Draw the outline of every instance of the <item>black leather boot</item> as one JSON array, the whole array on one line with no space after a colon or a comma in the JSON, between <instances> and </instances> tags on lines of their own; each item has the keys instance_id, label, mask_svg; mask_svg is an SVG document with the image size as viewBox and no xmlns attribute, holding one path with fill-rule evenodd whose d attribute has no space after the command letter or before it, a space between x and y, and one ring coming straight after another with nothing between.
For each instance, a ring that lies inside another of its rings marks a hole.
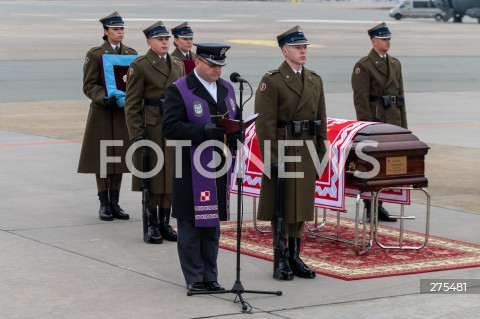
<instances>
[{"instance_id":1,"label":"black leather boot","mask_svg":"<svg viewBox=\"0 0 480 319\"><path fill-rule=\"evenodd\" d=\"M123 220L127 220L129 219L129 215L118 205L119 199L119 190L114 190L110 189L109 191L110 201L110 206L111 212L114 218L115 218Z\"/></svg>"},{"instance_id":2,"label":"black leather boot","mask_svg":"<svg viewBox=\"0 0 480 319\"><path fill-rule=\"evenodd\" d=\"M289 260L291 268L295 276L311 279L316 277L315 271L307 267L303 261L299 257L301 245L301 238L288 237L288 247L290 255L290 259Z\"/></svg>"},{"instance_id":3,"label":"black leather boot","mask_svg":"<svg viewBox=\"0 0 480 319\"><path fill-rule=\"evenodd\" d=\"M163 238L168 241L177 242L177 234L169 224L170 218L170 209L168 208L159 208L159 227L160 233Z\"/></svg>"},{"instance_id":4,"label":"black leather boot","mask_svg":"<svg viewBox=\"0 0 480 319\"><path fill-rule=\"evenodd\" d=\"M112 213L111 213L108 195L108 191L103 191L98 193L98 195L100 202L99 216L100 220L107 221L112 221L113 219Z\"/></svg>"},{"instance_id":5,"label":"black leather boot","mask_svg":"<svg viewBox=\"0 0 480 319\"><path fill-rule=\"evenodd\" d=\"M294 273L293 273L289 263L289 254L288 249L285 248L285 250L283 254L279 251L278 261L274 259L273 268L273 278L282 281L289 281L294 279Z\"/></svg>"},{"instance_id":6,"label":"black leather boot","mask_svg":"<svg viewBox=\"0 0 480 319\"><path fill-rule=\"evenodd\" d=\"M392 218L387 210L383 207L383 203L380 201L379 200L378 211L378 219L382 221L391 222L396 222L397 220L396 218Z\"/></svg>"},{"instance_id":7,"label":"black leather boot","mask_svg":"<svg viewBox=\"0 0 480 319\"><path fill-rule=\"evenodd\" d=\"M147 231L144 235L144 242L154 244L162 244L163 240L158 227L157 210L156 208L152 209L148 209L147 212Z\"/></svg>"}]
</instances>

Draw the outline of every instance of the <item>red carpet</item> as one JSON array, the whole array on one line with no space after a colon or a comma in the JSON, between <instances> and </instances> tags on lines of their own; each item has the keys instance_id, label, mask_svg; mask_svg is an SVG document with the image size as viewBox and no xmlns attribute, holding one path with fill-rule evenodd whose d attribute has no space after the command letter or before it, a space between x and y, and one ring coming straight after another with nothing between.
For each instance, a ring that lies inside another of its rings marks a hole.
<instances>
[{"instance_id":1,"label":"red carpet","mask_svg":"<svg viewBox=\"0 0 480 319\"><path fill-rule=\"evenodd\" d=\"M372 250L358 257L353 246L312 236L305 231L303 238L301 256L305 263L316 270L315 273L345 280L354 280L411 274L474 267L480 267L480 245L476 245L434 236L430 236L427 246L420 250L415 251L382 249L374 244ZM273 261L273 254L271 234L261 234L253 228L253 221L243 221L241 249L242 254ZM223 222L221 228L220 248L236 251L236 222ZM386 226L379 226L379 240L384 245L398 245L398 229ZM405 231L403 245L418 246L423 242L424 235L412 232ZM352 219L342 218L342 226L341 230L342 238L352 240L354 223ZM324 229L324 233L334 237L336 217L331 217ZM268 230L269 223L262 222L259 226ZM267 273L272 269L265 269Z\"/></svg>"}]
</instances>

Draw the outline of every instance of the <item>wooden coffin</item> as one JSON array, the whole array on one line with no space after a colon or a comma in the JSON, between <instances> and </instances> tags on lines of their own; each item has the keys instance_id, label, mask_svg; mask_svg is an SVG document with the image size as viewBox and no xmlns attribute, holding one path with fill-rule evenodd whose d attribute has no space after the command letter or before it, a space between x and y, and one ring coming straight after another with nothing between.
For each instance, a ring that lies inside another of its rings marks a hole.
<instances>
[{"instance_id":1,"label":"wooden coffin","mask_svg":"<svg viewBox=\"0 0 480 319\"><path fill-rule=\"evenodd\" d=\"M428 181L425 175L425 157L429 148L426 144L422 142L409 130L393 125L382 123L376 123L365 127L358 132L353 140L353 144L346 161L346 185L359 187L363 191L375 191L384 187L407 186L424 187L428 186ZM369 146L362 147L362 152L366 155L372 157L378 161L380 165L380 170L375 176L366 178L364 177L359 177L358 172L371 172L374 167L372 159L363 159L358 156L355 151L360 142L368 143L365 141L373 141L378 142L377 147Z\"/></svg>"}]
</instances>

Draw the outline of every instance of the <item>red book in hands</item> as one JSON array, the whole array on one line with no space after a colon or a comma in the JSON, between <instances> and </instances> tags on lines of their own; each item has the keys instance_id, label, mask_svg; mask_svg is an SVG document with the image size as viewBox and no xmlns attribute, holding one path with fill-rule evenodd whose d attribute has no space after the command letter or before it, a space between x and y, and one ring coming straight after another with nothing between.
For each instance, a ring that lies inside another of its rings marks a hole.
<instances>
[{"instance_id":1,"label":"red book in hands","mask_svg":"<svg viewBox=\"0 0 480 319\"><path fill-rule=\"evenodd\" d=\"M239 120L233 119L222 119L218 124L217 122L217 126L222 127L224 127L226 131L225 133L226 135L230 135L238 132L239 130ZM257 113L250 116L246 119L243 121L242 126L243 130L244 130L250 126L257 118L261 114Z\"/></svg>"}]
</instances>

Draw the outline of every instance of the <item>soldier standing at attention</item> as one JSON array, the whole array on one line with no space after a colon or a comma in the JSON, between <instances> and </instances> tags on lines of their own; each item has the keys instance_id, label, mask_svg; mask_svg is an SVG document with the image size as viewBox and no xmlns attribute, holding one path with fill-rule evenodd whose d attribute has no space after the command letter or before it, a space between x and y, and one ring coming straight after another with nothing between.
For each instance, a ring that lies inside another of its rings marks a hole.
<instances>
[{"instance_id":1,"label":"soldier standing at attention","mask_svg":"<svg viewBox=\"0 0 480 319\"><path fill-rule=\"evenodd\" d=\"M130 139L135 142L147 139L157 144L161 149L164 155L164 165L158 174L148 180L151 194L147 212L147 231L144 235L144 241L148 243L162 244L162 237L169 241L177 241L177 234L169 224L172 192L174 149L166 148L166 142L162 129L163 104L167 87L184 74L184 66L181 60L168 55L170 35L161 20L143 31L150 49L146 54L132 61L128 72L127 87L125 101L125 115ZM148 167L147 171L151 171L157 164L158 158L156 152L148 147ZM132 191L140 191L142 186L141 179L133 175L132 184ZM134 162L137 169L141 166L140 158L142 150L138 149L134 155Z\"/></svg>"},{"instance_id":2,"label":"soldier standing at attention","mask_svg":"<svg viewBox=\"0 0 480 319\"><path fill-rule=\"evenodd\" d=\"M83 90L86 96L92 100L87 120L78 169L78 173L92 173L96 174L97 191L100 202L99 216L100 220L110 221L114 218L125 220L129 220L129 215L124 212L118 204L123 173L128 173L129 171L125 164L125 155L130 143L125 122L125 117L123 104L117 105L117 101L114 95L110 98L106 97L102 78L101 63L101 54L112 54L137 55L136 51L122 43L124 36L124 23L121 16L116 12L100 20L103 26L104 34L103 38L104 42L101 46L90 49L87 53L83 69ZM100 140L123 140L123 147L108 147L107 156L118 156L122 158L121 163L107 163L107 177L100 177Z\"/></svg>"},{"instance_id":3,"label":"soldier standing at attention","mask_svg":"<svg viewBox=\"0 0 480 319\"><path fill-rule=\"evenodd\" d=\"M178 58L182 60L195 60L196 54L192 52L193 42L194 33L191 28L188 24L188 22L185 22L177 26L172 29L172 33L174 37L174 41L175 49L171 55Z\"/></svg>"},{"instance_id":4,"label":"soldier standing at attention","mask_svg":"<svg viewBox=\"0 0 480 319\"><path fill-rule=\"evenodd\" d=\"M285 165L285 172L296 173L302 177L285 178L284 207L284 218L286 226L286 237L288 237L288 250L280 260L279 269L274 269L274 278L281 280L292 280L294 275L303 278L312 278L316 276L315 271L307 267L300 258L301 240L305 221L314 220L314 199L317 164L312 158L305 142L313 143L320 161L326 152L327 126L325 101L322 78L314 72L304 67L307 59L307 46L309 42L298 25L276 37L285 60L277 70L267 72L262 79L256 93L255 112L261 114L256 122L256 130L262 158L270 151L272 176L262 175L262 179L258 213L258 220L272 221L274 214L275 191L277 178L285 174L278 168ZM292 161L285 163L283 154L287 156L296 156L301 158L296 162ZM285 141L292 142L299 142L298 146L287 146L284 153L282 149ZM271 142L271 148L267 148L267 142Z\"/></svg>"},{"instance_id":5,"label":"soldier standing at attention","mask_svg":"<svg viewBox=\"0 0 480 319\"><path fill-rule=\"evenodd\" d=\"M385 23L381 23L368 31L371 41L373 47L367 56L363 57L355 64L352 75L351 80L353 91L354 104L356 112L357 120L363 121L380 122L396 125L407 129L407 121L405 105L403 81L401 66L400 61L386 53L389 52L392 35L390 31ZM382 202L379 202L378 212L380 221L395 222L395 218L390 217L388 211L383 207ZM367 211L367 216L370 217L371 209L371 205L370 200L364 200L364 204Z\"/></svg>"}]
</instances>

